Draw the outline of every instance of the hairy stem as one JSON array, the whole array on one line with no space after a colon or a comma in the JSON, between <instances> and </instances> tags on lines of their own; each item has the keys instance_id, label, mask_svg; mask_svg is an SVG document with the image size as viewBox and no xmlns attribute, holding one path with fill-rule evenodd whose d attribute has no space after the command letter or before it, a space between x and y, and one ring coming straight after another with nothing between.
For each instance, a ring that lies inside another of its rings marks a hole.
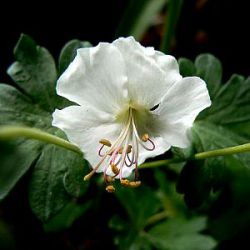
<instances>
[{"instance_id":1,"label":"hairy stem","mask_svg":"<svg viewBox=\"0 0 250 250\"><path fill-rule=\"evenodd\" d=\"M45 132L35 128L24 127L14 126L2 126L4 127L0 127L0 140L6 140L13 139L21 137L38 140L41 141L59 146L77 153L82 155L82 153L79 148L75 145L69 142L68 141L56 136Z\"/></svg>"}]
</instances>

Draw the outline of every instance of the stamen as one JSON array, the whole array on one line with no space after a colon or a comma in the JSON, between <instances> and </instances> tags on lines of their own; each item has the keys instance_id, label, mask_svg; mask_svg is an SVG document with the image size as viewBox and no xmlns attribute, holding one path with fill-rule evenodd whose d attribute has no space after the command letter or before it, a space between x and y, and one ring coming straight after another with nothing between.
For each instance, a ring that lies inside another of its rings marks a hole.
<instances>
[{"instance_id":1,"label":"stamen","mask_svg":"<svg viewBox=\"0 0 250 250\"><path fill-rule=\"evenodd\" d=\"M103 144L100 148L98 152L98 154L101 158L102 157L104 156L101 152L105 145Z\"/></svg>"},{"instance_id":2,"label":"stamen","mask_svg":"<svg viewBox=\"0 0 250 250\"><path fill-rule=\"evenodd\" d=\"M138 181L139 177L138 165L136 161L135 166L135 170L134 172L135 176L134 174L134 180L137 181Z\"/></svg>"},{"instance_id":3,"label":"stamen","mask_svg":"<svg viewBox=\"0 0 250 250\"><path fill-rule=\"evenodd\" d=\"M110 141L106 139L102 139L98 142L102 144L102 145L99 150L98 153L99 156L102 157L106 154L103 154L101 153L104 147L104 146L111 147L111 145L112 145Z\"/></svg>"},{"instance_id":4,"label":"stamen","mask_svg":"<svg viewBox=\"0 0 250 250\"><path fill-rule=\"evenodd\" d=\"M152 151L155 149L155 145L151 139L150 139L148 134L147 133L143 135L141 139L142 139L143 142L147 142L148 141L152 144L152 148L147 148L147 150Z\"/></svg>"},{"instance_id":5,"label":"stamen","mask_svg":"<svg viewBox=\"0 0 250 250\"><path fill-rule=\"evenodd\" d=\"M121 179L120 181L121 185L128 187L130 183L130 181L126 179Z\"/></svg>"},{"instance_id":6,"label":"stamen","mask_svg":"<svg viewBox=\"0 0 250 250\"><path fill-rule=\"evenodd\" d=\"M90 173L84 177L84 180L89 180L93 175L105 161L108 164L103 168L104 180L107 185L106 190L112 194L115 190L114 186L111 184L119 174L120 184L127 187L138 187L141 183L138 179L139 176L138 171L139 145L139 144L147 150L151 151L155 149L155 145L147 133L143 134L141 138L139 136L133 114L133 109L129 108L128 113L128 119L120 134L114 143L112 143L106 139L101 139L99 142L102 144L100 148L98 153L100 157L103 157L100 161ZM125 172L123 170L124 167L132 167L133 165L135 169L134 172L134 181L130 181L122 176ZM112 174L107 175L109 167L111 168ZM103 150L106 145L109 149L104 152ZM150 142L151 147L146 146ZM132 145L128 143L132 140ZM108 157L107 161L104 160ZM109 176L113 174L113 176Z\"/></svg>"},{"instance_id":7,"label":"stamen","mask_svg":"<svg viewBox=\"0 0 250 250\"><path fill-rule=\"evenodd\" d=\"M109 147L111 147L111 145L112 145L110 141L106 139L101 139L99 142L99 143Z\"/></svg>"},{"instance_id":8,"label":"stamen","mask_svg":"<svg viewBox=\"0 0 250 250\"><path fill-rule=\"evenodd\" d=\"M155 149L155 145L153 141L149 138L148 137L148 141L152 144L152 148L149 150L152 151Z\"/></svg>"},{"instance_id":9,"label":"stamen","mask_svg":"<svg viewBox=\"0 0 250 250\"><path fill-rule=\"evenodd\" d=\"M113 185L109 185L106 187L106 191L109 193L114 193L115 191L115 189Z\"/></svg>"},{"instance_id":10,"label":"stamen","mask_svg":"<svg viewBox=\"0 0 250 250\"><path fill-rule=\"evenodd\" d=\"M106 180L105 178L106 183L110 183L114 181L114 178L110 176L106 176Z\"/></svg>"},{"instance_id":11,"label":"stamen","mask_svg":"<svg viewBox=\"0 0 250 250\"><path fill-rule=\"evenodd\" d=\"M131 153L132 149L132 145L129 144L127 147L127 151L126 152L127 154Z\"/></svg>"},{"instance_id":12,"label":"stamen","mask_svg":"<svg viewBox=\"0 0 250 250\"><path fill-rule=\"evenodd\" d=\"M120 171L115 164L111 163L111 168L112 172L116 175L118 175Z\"/></svg>"},{"instance_id":13,"label":"stamen","mask_svg":"<svg viewBox=\"0 0 250 250\"><path fill-rule=\"evenodd\" d=\"M129 187L135 188L141 185L141 181L132 181L129 183Z\"/></svg>"},{"instance_id":14,"label":"stamen","mask_svg":"<svg viewBox=\"0 0 250 250\"><path fill-rule=\"evenodd\" d=\"M95 170L92 170L89 174L85 175L83 179L85 180L83 181L89 181L91 177L95 174Z\"/></svg>"},{"instance_id":15,"label":"stamen","mask_svg":"<svg viewBox=\"0 0 250 250\"><path fill-rule=\"evenodd\" d=\"M132 162L128 154L127 155L125 162L125 163L127 167L131 167L134 163L133 160ZM127 159L129 162L130 163L127 163Z\"/></svg>"},{"instance_id":16,"label":"stamen","mask_svg":"<svg viewBox=\"0 0 250 250\"><path fill-rule=\"evenodd\" d=\"M141 139L142 139L143 142L147 142L149 138L149 135L147 133L143 135Z\"/></svg>"},{"instance_id":17,"label":"stamen","mask_svg":"<svg viewBox=\"0 0 250 250\"><path fill-rule=\"evenodd\" d=\"M131 152L132 150L132 145L128 145L126 152L127 154ZM124 148L122 146L118 151L119 154L122 154Z\"/></svg>"},{"instance_id":18,"label":"stamen","mask_svg":"<svg viewBox=\"0 0 250 250\"><path fill-rule=\"evenodd\" d=\"M121 147L118 151L119 154L122 154L123 150L123 147Z\"/></svg>"}]
</instances>

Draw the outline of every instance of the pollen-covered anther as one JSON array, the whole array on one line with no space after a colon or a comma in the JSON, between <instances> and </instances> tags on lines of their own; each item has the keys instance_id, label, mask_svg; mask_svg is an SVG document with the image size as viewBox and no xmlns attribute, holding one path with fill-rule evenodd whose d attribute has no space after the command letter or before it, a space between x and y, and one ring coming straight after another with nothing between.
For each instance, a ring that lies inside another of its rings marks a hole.
<instances>
[{"instance_id":1,"label":"pollen-covered anther","mask_svg":"<svg viewBox=\"0 0 250 250\"><path fill-rule=\"evenodd\" d=\"M110 176L106 176L105 181L107 182L105 183L110 183L114 182L114 178Z\"/></svg>"},{"instance_id":2,"label":"pollen-covered anther","mask_svg":"<svg viewBox=\"0 0 250 250\"><path fill-rule=\"evenodd\" d=\"M114 193L115 191L115 187L113 185L109 185L106 187L106 191L109 193Z\"/></svg>"},{"instance_id":3,"label":"pollen-covered anther","mask_svg":"<svg viewBox=\"0 0 250 250\"><path fill-rule=\"evenodd\" d=\"M127 148L126 152L127 154L131 153L132 149L132 145L128 145ZM119 154L123 154L122 153L124 149L122 146L118 151Z\"/></svg>"},{"instance_id":4,"label":"pollen-covered anther","mask_svg":"<svg viewBox=\"0 0 250 250\"><path fill-rule=\"evenodd\" d=\"M144 134L143 135L141 138L143 142L147 142L149 139L149 135L146 133Z\"/></svg>"},{"instance_id":5,"label":"pollen-covered anther","mask_svg":"<svg viewBox=\"0 0 250 250\"><path fill-rule=\"evenodd\" d=\"M127 154L131 153L132 149L132 145L129 144L127 148L127 153L126 151Z\"/></svg>"},{"instance_id":6,"label":"pollen-covered anther","mask_svg":"<svg viewBox=\"0 0 250 250\"><path fill-rule=\"evenodd\" d=\"M140 144L145 148L145 149L149 151L153 151L155 149L155 145L153 141L150 139L148 134L146 132L141 138L141 139L143 142L147 142L151 143L152 147L151 148L145 145Z\"/></svg>"},{"instance_id":7,"label":"pollen-covered anther","mask_svg":"<svg viewBox=\"0 0 250 250\"><path fill-rule=\"evenodd\" d=\"M130 185L130 181L126 179L121 179L120 181L121 185L126 186L124 187L129 187Z\"/></svg>"},{"instance_id":8,"label":"pollen-covered anther","mask_svg":"<svg viewBox=\"0 0 250 250\"><path fill-rule=\"evenodd\" d=\"M119 147L118 154L122 154L123 150L123 147L121 147L120 149Z\"/></svg>"},{"instance_id":9,"label":"pollen-covered anther","mask_svg":"<svg viewBox=\"0 0 250 250\"><path fill-rule=\"evenodd\" d=\"M141 185L141 181L132 181L129 183L129 187L135 188Z\"/></svg>"},{"instance_id":10,"label":"pollen-covered anther","mask_svg":"<svg viewBox=\"0 0 250 250\"><path fill-rule=\"evenodd\" d=\"M83 180L85 181L89 181L91 177L95 174L95 171L91 171L90 173L84 176Z\"/></svg>"},{"instance_id":11,"label":"pollen-covered anther","mask_svg":"<svg viewBox=\"0 0 250 250\"><path fill-rule=\"evenodd\" d=\"M116 175L118 175L120 171L116 165L112 163L111 162L111 166L110 164L112 172Z\"/></svg>"},{"instance_id":12,"label":"pollen-covered anther","mask_svg":"<svg viewBox=\"0 0 250 250\"><path fill-rule=\"evenodd\" d=\"M112 147L110 146L112 145L110 141L106 139L101 139L99 142L99 143L104 145L108 147Z\"/></svg>"}]
</instances>

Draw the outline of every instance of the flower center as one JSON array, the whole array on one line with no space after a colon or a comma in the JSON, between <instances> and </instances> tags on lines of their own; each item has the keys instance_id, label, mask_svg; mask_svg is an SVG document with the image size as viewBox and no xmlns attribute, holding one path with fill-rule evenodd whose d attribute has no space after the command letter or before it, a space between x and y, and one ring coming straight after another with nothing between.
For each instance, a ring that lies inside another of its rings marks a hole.
<instances>
[{"instance_id":1,"label":"flower center","mask_svg":"<svg viewBox=\"0 0 250 250\"><path fill-rule=\"evenodd\" d=\"M112 183L114 182L115 178L119 178L121 184L128 187L138 187L141 183L138 179L138 169L139 147L140 144L145 150L151 151L155 149L155 145L147 133L143 134L140 138L136 125L135 118L135 113L137 112L133 107L129 107L125 117L126 117L123 128L120 134L116 140L112 143L108 140L104 138L99 140L101 146L98 152L99 157L101 157L100 161L93 169L89 174L84 177L84 180L89 180L105 161L109 162L107 163L103 171L104 175L104 180L107 185L106 190L109 192L114 192L115 189ZM134 181L130 181L124 178L123 175L124 169L125 167L129 168L133 167L135 169L134 174Z\"/></svg>"}]
</instances>

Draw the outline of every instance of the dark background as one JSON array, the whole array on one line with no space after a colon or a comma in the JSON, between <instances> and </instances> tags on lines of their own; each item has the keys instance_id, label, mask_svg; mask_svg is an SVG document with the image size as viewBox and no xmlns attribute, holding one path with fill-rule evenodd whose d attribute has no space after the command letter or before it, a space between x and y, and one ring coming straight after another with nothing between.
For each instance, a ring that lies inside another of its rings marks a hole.
<instances>
[{"instance_id":1,"label":"dark background","mask_svg":"<svg viewBox=\"0 0 250 250\"><path fill-rule=\"evenodd\" d=\"M57 58L61 48L68 40L75 38L83 40L88 40L95 45L100 41L112 41L119 22L129 1L127 0L111 0L107 1L87 0L82 0L81 2L73 1L69 1L57 3L52 1L48 3L41 1L34 1L30 3L23 1L13 1L8 4L1 1L0 6L0 81L10 81L5 74L6 68L10 65L13 60L12 50L21 32L25 33L33 37L37 43L46 47L50 50L53 55ZM240 0L236 1L230 0L184 0L184 4L178 26L176 41L172 49L172 53L178 57L183 56L193 59L198 54L204 52L209 52L214 54L223 62L225 79L233 73L239 73L246 76L250 74L249 59L250 55L249 16L248 1ZM144 44L158 46L160 37L157 37L159 27L156 28L152 27L148 35L150 39L144 39Z\"/></svg>"}]
</instances>

